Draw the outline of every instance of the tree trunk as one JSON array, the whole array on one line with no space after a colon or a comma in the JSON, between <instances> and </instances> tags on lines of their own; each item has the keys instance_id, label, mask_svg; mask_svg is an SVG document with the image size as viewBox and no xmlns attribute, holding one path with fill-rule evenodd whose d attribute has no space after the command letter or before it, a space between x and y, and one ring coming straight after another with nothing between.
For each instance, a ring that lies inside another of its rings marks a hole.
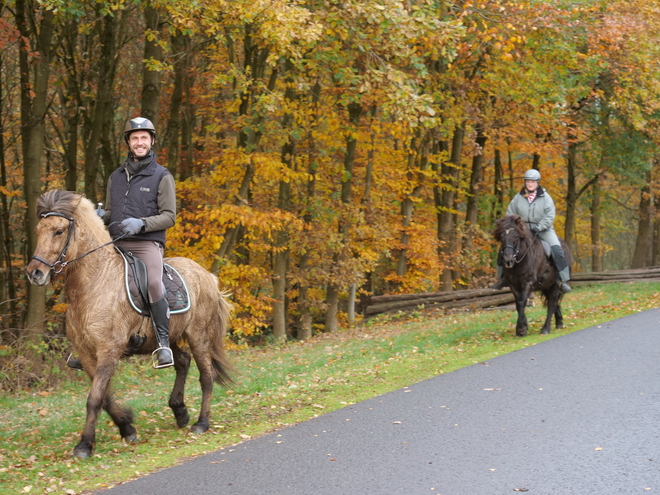
<instances>
[{"instance_id":1,"label":"tree trunk","mask_svg":"<svg viewBox=\"0 0 660 495\"><path fill-rule=\"evenodd\" d=\"M45 137L45 121L48 103L48 81L50 73L50 63L53 49L52 44L54 29L54 11L23 0L16 0L16 17L18 28L22 36L19 58L21 76L21 131L24 169L24 194L27 206L26 212L27 252L32 254L36 246L35 228L38 222L36 214L36 202L42 191L41 170L41 161L44 149ZM45 317L45 287L27 284L27 310L24 341L35 344L39 342L43 333ZM26 16L28 10L40 10L40 18L38 32L34 33L30 31ZM37 63L30 65L29 52L37 58ZM31 356L32 364L36 366L36 356ZM26 43L31 39L31 47Z\"/></svg>"},{"instance_id":2,"label":"tree trunk","mask_svg":"<svg viewBox=\"0 0 660 495\"><path fill-rule=\"evenodd\" d=\"M141 116L150 119L157 130L159 129L159 123L158 118L160 97L161 75L160 71L149 69L150 61L162 62L163 58L163 53L162 49L158 43L163 24L160 19L159 11L155 8L152 0L147 0L144 4L144 14L146 31L144 45L144 61L142 74L143 78L142 103Z\"/></svg>"},{"instance_id":3,"label":"tree trunk","mask_svg":"<svg viewBox=\"0 0 660 495\"><path fill-rule=\"evenodd\" d=\"M78 128L80 123L80 109L82 105L75 61L75 54L77 49L78 33L78 22L72 18L67 26L65 35L62 60L67 72L66 96L62 98L65 111L64 139L65 187L67 191L77 191Z\"/></svg>"},{"instance_id":4,"label":"tree trunk","mask_svg":"<svg viewBox=\"0 0 660 495\"><path fill-rule=\"evenodd\" d=\"M466 223L464 248L468 249L472 248L473 230L478 224L478 206L483 167L484 157L483 153L487 139L484 133L483 125L480 122L477 126L477 133L475 141L478 147L480 152L473 157L472 162L472 167L469 190L467 201L466 214Z\"/></svg>"},{"instance_id":5,"label":"tree trunk","mask_svg":"<svg viewBox=\"0 0 660 495\"><path fill-rule=\"evenodd\" d=\"M566 206L566 214L564 239L572 253L576 253L575 227L577 202L578 197L576 180L577 164L577 148L578 144L575 139L575 132L573 128L569 128L568 133L568 138L569 142L567 156L567 183Z\"/></svg>"},{"instance_id":6,"label":"tree trunk","mask_svg":"<svg viewBox=\"0 0 660 495\"><path fill-rule=\"evenodd\" d=\"M2 250L0 266L4 269L0 270L0 301L4 301L0 306L1 314L9 316L4 323L0 337L0 343L14 343L18 337L16 330L18 326L16 315L17 311L16 284L14 280L14 269L12 265L14 242L10 226L10 214L6 194L0 194L0 243ZM4 119L0 119L0 185L7 191L7 170L5 158L5 136ZM0 77L0 115L4 115L4 102L3 79ZM3 60L0 56L0 74L3 73Z\"/></svg>"},{"instance_id":7,"label":"tree trunk","mask_svg":"<svg viewBox=\"0 0 660 495\"><path fill-rule=\"evenodd\" d=\"M166 135L168 140L168 149L167 168L174 177L178 177L179 167L179 157L181 150L182 106L183 96L184 74L187 69L187 58L188 46L189 37L185 36L178 31L171 39L174 61L174 78L171 101L170 102L169 117Z\"/></svg>"},{"instance_id":8,"label":"tree trunk","mask_svg":"<svg viewBox=\"0 0 660 495\"><path fill-rule=\"evenodd\" d=\"M407 178L409 182L415 184L409 194L406 195L402 202L401 207L402 226L399 251L397 263L397 276L402 277L407 273L407 249L410 240L410 236L408 230L411 225L415 199L419 196L424 181L424 177L423 173L428 166L428 138L420 139L421 131L417 131L415 136L411 142L411 148L407 160Z\"/></svg>"},{"instance_id":9,"label":"tree trunk","mask_svg":"<svg viewBox=\"0 0 660 495\"><path fill-rule=\"evenodd\" d=\"M114 81L116 70L116 35L119 17L114 15L105 15L103 19L100 37L101 46L97 68L97 92L85 154L85 183L84 188L85 196L93 202L97 202L101 198L105 198L105 190L99 191L97 180L99 176L99 160L100 154L99 143L109 140L104 134L104 126L107 126L108 114L113 115ZM106 163L104 176L109 176L109 172L116 167L117 163Z\"/></svg>"},{"instance_id":10,"label":"tree trunk","mask_svg":"<svg viewBox=\"0 0 660 495\"><path fill-rule=\"evenodd\" d=\"M442 290L452 290L453 286L452 267L446 265L456 251L453 213L454 209L455 190L458 185L463 139L465 131L464 126L462 125L455 129L452 144L451 155L449 163L443 163L441 176L437 178L448 184L440 193L435 195L438 214L438 227L439 253L446 266L442 272L440 281Z\"/></svg>"},{"instance_id":11,"label":"tree trunk","mask_svg":"<svg viewBox=\"0 0 660 495\"><path fill-rule=\"evenodd\" d=\"M591 229L592 251L592 271L596 272L603 271L603 262L601 241L600 210L601 200L600 185L600 181L597 180L594 184L592 193L591 212Z\"/></svg>"},{"instance_id":12,"label":"tree trunk","mask_svg":"<svg viewBox=\"0 0 660 495\"><path fill-rule=\"evenodd\" d=\"M278 342L287 339L287 326L288 316L286 310L287 269L289 262L289 234L286 228L278 232L275 249L273 265L273 335ZM289 180L279 180L278 207L281 211L289 212L291 208L291 184ZM282 146L281 155L281 162L289 169L293 168L295 152L295 144L294 137L288 132L289 137L287 142ZM285 63L285 71L287 88L284 96L289 108L296 97L295 86L290 75L293 70L293 65L288 59ZM283 117L282 128L289 132L293 122L293 116L290 112Z\"/></svg>"},{"instance_id":13,"label":"tree trunk","mask_svg":"<svg viewBox=\"0 0 660 495\"><path fill-rule=\"evenodd\" d=\"M660 222L658 216L659 211L660 213L660 198L659 194L654 196L653 217L653 236L652 247L651 262L651 266L657 266L660 259Z\"/></svg>"},{"instance_id":14,"label":"tree trunk","mask_svg":"<svg viewBox=\"0 0 660 495\"><path fill-rule=\"evenodd\" d=\"M353 175L357 145L357 135L362 109L360 103L352 102L348 104L349 123L348 130L346 134L346 150L344 160L344 175L342 180L341 195L341 200L342 204L347 205L351 202ZM335 332L338 328L338 323L337 318L340 287L335 282L330 282L327 287L326 298L327 309L326 311L324 332ZM340 218L338 229L345 244L348 240L348 233L349 223L347 218ZM335 253L333 260L333 269L339 264L339 254Z\"/></svg>"},{"instance_id":15,"label":"tree trunk","mask_svg":"<svg viewBox=\"0 0 660 495\"><path fill-rule=\"evenodd\" d=\"M493 194L495 198L492 211L491 220L491 224L494 224L496 220L503 216L504 210L504 193L502 188L503 178L503 167L501 157L501 153L499 149L494 149L494 181Z\"/></svg>"},{"instance_id":16,"label":"tree trunk","mask_svg":"<svg viewBox=\"0 0 660 495\"><path fill-rule=\"evenodd\" d=\"M635 248L631 264L631 268L641 268L647 266L647 255L649 252L652 228L651 226L652 212L652 208L653 202L651 188L651 173L649 170L646 175L646 184L641 188L640 195L639 218L638 231L635 244Z\"/></svg>"},{"instance_id":17,"label":"tree trunk","mask_svg":"<svg viewBox=\"0 0 660 495\"><path fill-rule=\"evenodd\" d=\"M244 71L247 76L256 79L264 77L267 59L269 53L267 49L260 49L253 44L251 27L247 24L245 28L244 48L245 64ZM249 129L242 129L239 133L237 141L238 147L243 149L246 153L250 153L258 148L262 134L259 130L264 119L264 114L256 114L251 119ZM216 253L216 257L211 268L212 273L218 274L220 266L220 260L229 256L237 241L238 232L242 225L237 226L226 229L222 244ZM255 169L251 156L246 164L241 184L236 195L235 206L246 206ZM239 116L245 116L249 114L255 99L254 88L252 87L242 94L239 109ZM267 84L267 89L270 93L275 89L278 73L277 68L274 67Z\"/></svg>"},{"instance_id":18,"label":"tree trunk","mask_svg":"<svg viewBox=\"0 0 660 495\"><path fill-rule=\"evenodd\" d=\"M369 150L367 156L367 160L365 174L365 183L364 194L362 200L362 205L368 205L371 201L371 194L373 170L373 165L375 153L376 141L376 133L375 131L371 133L371 141ZM377 115L377 106L373 105L370 110L370 121L369 125L370 129L374 129L375 126L374 122Z\"/></svg>"},{"instance_id":19,"label":"tree trunk","mask_svg":"<svg viewBox=\"0 0 660 495\"><path fill-rule=\"evenodd\" d=\"M321 88L320 84L317 82L312 89L311 105L313 110L311 116L312 120L307 138L308 159L309 163L308 172L309 179L307 183L305 202L308 207L303 215L303 219L306 225L310 226L312 221L312 213L309 206L314 203L316 191L317 155L315 139L315 131L319 116L319 109L318 105L320 100ZM308 299L308 285L306 275L308 271L309 255L309 250L305 250L300 256L298 264L299 271L302 275L298 290L298 306L299 318L297 337L300 339L308 339L312 337L312 324L311 305Z\"/></svg>"}]
</instances>

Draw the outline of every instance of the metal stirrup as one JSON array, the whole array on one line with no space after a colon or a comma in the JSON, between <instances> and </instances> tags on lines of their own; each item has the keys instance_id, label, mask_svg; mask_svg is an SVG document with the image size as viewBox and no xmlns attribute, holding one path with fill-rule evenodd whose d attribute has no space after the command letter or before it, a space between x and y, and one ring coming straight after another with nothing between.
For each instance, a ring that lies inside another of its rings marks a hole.
<instances>
[{"instance_id":1,"label":"metal stirrup","mask_svg":"<svg viewBox=\"0 0 660 495\"><path fill-rule=\"evenodd\" d=\"M159 347L155 349L152 353L152 362L153 366L155 369L159 369L169 367L174 365L173 357L172 353L171 348L164 346L159 346ZM162 350L169 350L171 355L172 355L172 359L171 364L167 364L159 365L158 362L158 357L156 354Z\"/></svg>"}]
</instances>

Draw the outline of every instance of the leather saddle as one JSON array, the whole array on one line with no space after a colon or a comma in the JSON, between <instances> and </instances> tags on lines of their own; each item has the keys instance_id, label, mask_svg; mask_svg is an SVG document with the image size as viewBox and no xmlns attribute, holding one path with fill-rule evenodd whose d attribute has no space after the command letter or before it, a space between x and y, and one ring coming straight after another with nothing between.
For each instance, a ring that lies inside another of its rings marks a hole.
<instances>
[{"instance_id":1,"label":"leather saddle","mask_svg":"<svg viewBox=\"0 0 660 495\"><path fill-rule=\"evenodd\" d=\"M115 246L116 250L120 253L124 261L124 273L125 285L129 301L134 310L145 317L150 315L148 300L147 270L144 262L123 248ZM188 290L184 280L175 268L164 262L162 282L165 288L165 296L170 309L170 314L177 314L184 313L190 309L190 299Z\"/></svg>"}]
</instances>

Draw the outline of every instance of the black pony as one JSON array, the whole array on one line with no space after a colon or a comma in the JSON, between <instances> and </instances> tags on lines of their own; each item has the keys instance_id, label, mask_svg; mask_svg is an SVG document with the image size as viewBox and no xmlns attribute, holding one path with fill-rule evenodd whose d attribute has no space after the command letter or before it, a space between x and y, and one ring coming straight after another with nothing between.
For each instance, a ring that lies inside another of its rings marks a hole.
<instances>
[{"instance_id":1,"label":"black pony","mask_svg":"<svg viewBox=\"0 0 660 495\"><path fill-rule=\"evenodd\" d=\"M533 291L541 291L547 310L547 316L541 331L542 334L550 334L552 316L554 313L557 330L563 328L563 318L560 304L563 294L560 288L557 271L547 256L541 242L526 226L523 220L518 215L504 216L496 222L496 228L493 234L495 238L501 245L498 258L503 268L503 275L515 297L518 318L516 326L516 336L527 336L528 324L525 314L525 309L528 299ZM570 267L572 263L572 256L566 243L560 239L567 263Z\"/></svg>"}]
</instances>

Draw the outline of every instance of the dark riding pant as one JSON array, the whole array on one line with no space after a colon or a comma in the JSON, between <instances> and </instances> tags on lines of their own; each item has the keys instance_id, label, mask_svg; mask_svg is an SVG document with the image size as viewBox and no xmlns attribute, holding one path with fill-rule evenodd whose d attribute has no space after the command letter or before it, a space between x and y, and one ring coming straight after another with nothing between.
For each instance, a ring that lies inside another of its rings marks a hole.
<instances>
[{"instance_id":1,"label":"dark riding pant","mask_svg":"<svg viewBox=\"0 0 660 495\"><path fill-rule=\"evenodd\" d=\"M154 303L159 301L163 298L164 294L162 279L163 269L163 247L159 242L151 241L119 240L116 244L128 251L145 263L147 270L149 299L149 303Z\"/></svg>"}]
</instances>

